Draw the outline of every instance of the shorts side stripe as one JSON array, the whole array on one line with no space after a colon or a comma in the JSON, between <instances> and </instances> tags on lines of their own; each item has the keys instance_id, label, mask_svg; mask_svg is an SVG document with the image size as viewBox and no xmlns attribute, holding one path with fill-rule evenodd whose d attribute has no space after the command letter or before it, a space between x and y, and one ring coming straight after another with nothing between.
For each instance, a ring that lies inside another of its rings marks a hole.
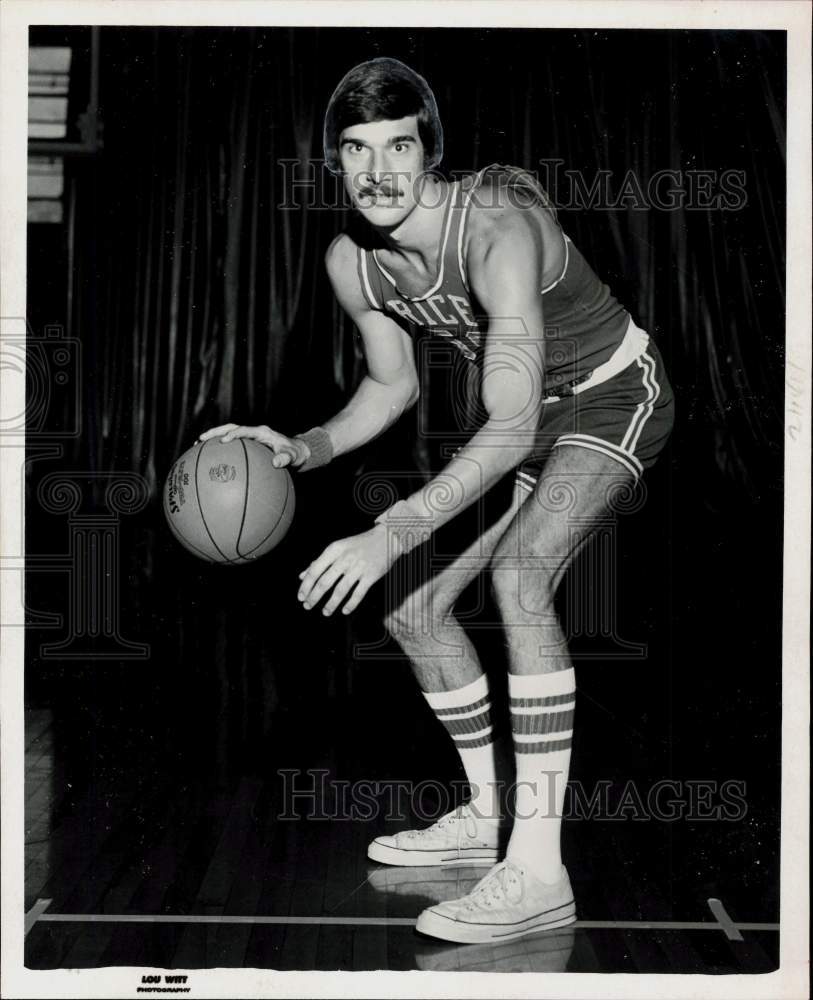
<instances>
[{"instance_id":1,"label":"shorts side stripe","mask_svg":"<svg viewBox=\"0 0 813 1000\"><path fill-rule=\"evenodd\" d=\"M643 473L643 467L638 459L632 454L621 449L617 446L600 438L589 435L579 434L566 434L559 437L554 444L554 448L565 445L578 446L604 454L615 459L629 470L637 478Z\"/></svg>"},{"instance_id":2,"label":"shorts side stripe","mask_svg":"<svg viewBox=\"0 0 813 1000\"><path fill-rule=\"evenodd\" d=\"M532 486L535 485L539 477L523 470L518 470L516 473L517 479L522 479L527 484Z\"/></svg>"},{"instance_id":3,"label":"shorts side stripe","mask_svg":"<svg viewBox=\"0 0 813 1000\"><path fill-rule=\"evenodd\" d=\"M642 381L647 393L646 399L638 405L625 435L621 443L621 448L633 453L645 424L653 412L655 403L660 394L660 387L655 377L655 363L653 358L646 352L635 361L642 372Z\"/></svg>"}]
</instances>

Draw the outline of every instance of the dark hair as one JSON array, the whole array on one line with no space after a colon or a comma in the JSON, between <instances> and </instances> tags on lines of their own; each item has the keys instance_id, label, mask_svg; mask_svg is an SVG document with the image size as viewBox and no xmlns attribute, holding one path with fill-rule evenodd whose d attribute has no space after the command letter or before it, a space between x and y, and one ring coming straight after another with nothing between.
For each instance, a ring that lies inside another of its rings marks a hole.
<instances>
[{"instance_id":1,"label":"dark hair","mask_svg":"<svg viewBox=\"0 0 813 1000\"><path fill-rule=\"evenodd\" d=\"M417 115L419 135L425 150L424 169L431 169L439 163L443 154L443 133L434 96L426 80L399 60L386 57L380 57L357 65L346 74L336 88L329 102L325 117L323 139L325 160L331 173L342 173L337 144L343 129L355 124L387 120L395 120L412 115Z\"/></svg>"}]
</instances>

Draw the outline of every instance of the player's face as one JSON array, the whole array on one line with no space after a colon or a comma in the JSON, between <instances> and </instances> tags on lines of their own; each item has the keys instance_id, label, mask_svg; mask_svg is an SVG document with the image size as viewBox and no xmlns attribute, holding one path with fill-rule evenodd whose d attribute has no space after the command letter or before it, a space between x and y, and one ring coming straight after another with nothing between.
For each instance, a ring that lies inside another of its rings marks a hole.
<instances>
[{"instance_id":1,"label":"player's face","mask_svg":"<svg viewBox=\"0 0 813 1000\"><path fill-rule=\"evenodd\" d=\"M425 150L419 137L416 115L397 120L363 123L346 128L340 136L339 153L347 188L356 207L367 220L375 226L391 228L401 223L413 211L420 192Z\"/></svg>"}]
</instances>

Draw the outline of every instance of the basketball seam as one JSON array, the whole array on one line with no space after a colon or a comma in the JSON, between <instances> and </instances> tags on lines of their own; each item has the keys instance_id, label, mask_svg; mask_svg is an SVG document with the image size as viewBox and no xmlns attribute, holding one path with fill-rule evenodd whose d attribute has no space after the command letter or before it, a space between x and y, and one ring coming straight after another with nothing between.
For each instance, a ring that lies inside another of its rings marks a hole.
<instances>
[{"instance_id":1,"label":"basketball seam","mask_svg":"<svg viewBox=\"0 0 813 1000\"><path fill-rule=\"evenodd\" d=\"M240 550L240 543L245 524L248 503L249 491L250 466L248 452L244 441L241 437L239 440L244 453L245 467L245 478L244 499L243 508L240 525L235 545L235 549L239 557L246 558Z\"/></svg>"},{"instance_id":2,"label":"basketball seam","mask_svg":"<svg viewBox=\"0 0 813 1000\"><path fill-rule=\"evenodd\" d=\"M230 559L221 549L215 540L208 526L200 498L200 494L198 478L198 472L200 459L208 441L203 444L196 458L195 475L195 480L196 492L198 499L198 506L204 527L212 542L216 549L228 564L239 564L237 560Z\"/></svg>"},{"instance_id":3,"label":"basketball seam","mask_svg":"<svg viewBox=\"0 0 813 1000\"><path fill-rule=\"evenodd\" d=\"M209 553L197 546L186 538L175 526L170 519L172 515L170 513L166 520L174 537L184 545L190 547L208 562L212 563L216 562Z\"/></svg>"},{"instance_id":4,"label":"basketball seam","mask_svg":"<svg viewBox=\"0 0 813 1000\"><path fill-rule=\"evenodd\" d=\"M290 476L286 474L285 478L286 488L286 496L282 507L280 516L274 526L258 543L245 553L240 552L239 546L237 550L239 555L243 558L249 558L252 553L266 542L277 529L284 513L287 509L287 505L291 487L291 483Z\"/></svg>"}]
</instances>

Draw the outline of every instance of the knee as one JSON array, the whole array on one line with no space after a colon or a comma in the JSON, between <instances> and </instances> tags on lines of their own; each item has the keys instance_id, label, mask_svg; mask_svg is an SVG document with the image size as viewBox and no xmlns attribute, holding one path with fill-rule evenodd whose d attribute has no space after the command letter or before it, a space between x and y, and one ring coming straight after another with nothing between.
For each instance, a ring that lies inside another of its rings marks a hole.
<instances>
[{"instance_id":1,"label":"knee","mask_svg":"<svg viewBox=\"0 0 813 1000\"><path fill-rule=\"evenodd\" d=\"M493 598L504 619L509 620L517 615L538 614L550 611L553 607L556 587L555 575L541 558L509 558L497 552L492 561L490 577Z\"/></svg>"},{"instance_id":2,"label":"knee","mask_svg":"<svg viewBox=\"0 0 813 1000\"><path fill-rule=\"evenodd\" d=\"M435 608L424 605L405 602L395 607L385 615L384 625L390 636L403 646L411 646L424 644L432 638L450 612L450 608Z\"/></svg>"},{"instance_id":3,"label":"knee","mask_svg":"<svg viewBox=\"0 0 813 1000\"><path fill-rule=\"evenodd\" d=\"M403 606L399 606L387 612L384 618L384 625L386 630L392 638L399 640L413 635L420 630L420 619Z\"/></svg>"}]
</instances>

